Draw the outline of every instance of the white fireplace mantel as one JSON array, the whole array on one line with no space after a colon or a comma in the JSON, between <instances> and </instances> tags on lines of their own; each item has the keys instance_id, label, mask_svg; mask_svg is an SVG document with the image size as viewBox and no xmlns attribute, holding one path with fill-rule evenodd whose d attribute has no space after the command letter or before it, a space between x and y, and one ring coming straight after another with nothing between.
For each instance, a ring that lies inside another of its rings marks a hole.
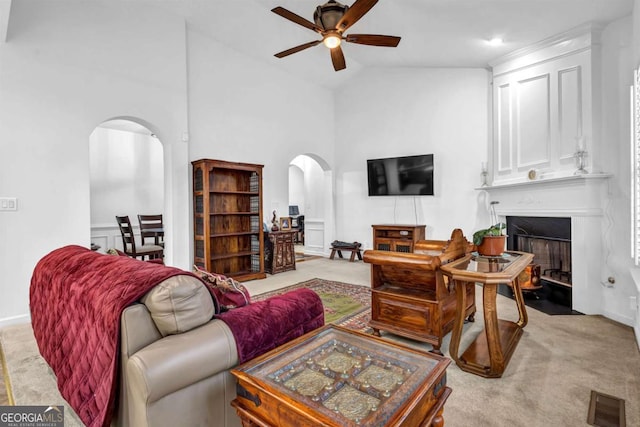
<instances>
[{"instance_id":1,"label":"white fireplace mantel","mask_svg":"<svg viewBox=\"0 0 640 427\"><path fill-rule=\"evenodd\" d=\"M602 314L604 310L602 306L602 279L604 246L603 223L609 212L607 212L610 174L586 174L560 177L480 187L476 189L489 193L488 202L492 202L499 220L506 221L506 216L561 217L571 217L572 283L572 308L586 314Z\"/></svg>"},{"instance_id":2,"label":"white fireplace mantel","mask_svg":"<svg viewBox=\"0 0 640 427\"><path fill-rule=\"evenodd\" d=\"M553 178L497 184L475 188L477 190L489 192L491 201L498 202L495 207L496 214L504 216L509 215L566 217L579 216L604 216L604 202L608 190L607 183L612 174L594 173Z\"/></svg>"},{"instance_id":3,"label":"white fireplace mantel","mask_svg":"<svg viewBox=\"0 0 640 427\"><path fill-rule=\"evenodd\" d=\"M564 186L573 182L579 182L583 180L601 180L610 178L613 175L604 173L594 173L590 174L583 174L566 176L543 179L510 182L506 183L500 183L476 188L476 190L485 190L489 191L494 189L498 189L510 187L519 187L526 186L524 187L539 186Z\"/></svg>"}]
</instances>

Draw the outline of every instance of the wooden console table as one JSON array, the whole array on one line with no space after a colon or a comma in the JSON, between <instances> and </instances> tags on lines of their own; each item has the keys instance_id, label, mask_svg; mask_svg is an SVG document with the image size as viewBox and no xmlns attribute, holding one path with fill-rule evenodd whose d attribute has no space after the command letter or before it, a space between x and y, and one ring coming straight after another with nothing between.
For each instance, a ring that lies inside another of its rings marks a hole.
<instances>
[{"instance_id":1,"label":"wooden console table","mask_svg":"<svg viewBox=\"0 0 640 427\"><path fill-rule=\"evenodd\" d=\"M501 257L487 257L471 254L441 267L442 273L452 281L456 292L456 316L449 349L452 358L461 370L489 378L501 377L517 345L528 320L518 276L533 261L533 254L521 252L505 252ZM460 357L459 349L465 314L467 288L478 283L483 285L483 308L485 328ZM519 316L518 322L498 319L496 301L498 284L511 284Z\"/></svg>"},{"instance_id":2,"label":"wooden console table","mask_svg":"<svg viewBox=\"0 0 640 427\"><path fill-rule=\"evenodd\" d=\"M413 349L362 333L328 324L231 370L232 374L238 379L236 399L231 403L236 409L244 427L266 426L301 427L323 426L330 427L385 426L431 426L440 427L444 425L443 412L445 402L452 390L446 386L446 369L450 362L447 358Z\"/></svg>"}]
</instances>

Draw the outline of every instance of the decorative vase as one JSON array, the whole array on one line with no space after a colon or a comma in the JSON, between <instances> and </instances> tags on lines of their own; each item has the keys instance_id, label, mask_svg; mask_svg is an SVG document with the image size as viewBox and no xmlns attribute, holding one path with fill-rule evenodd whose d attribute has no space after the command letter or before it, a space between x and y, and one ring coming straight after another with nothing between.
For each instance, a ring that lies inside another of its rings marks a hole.
<instances>
[{"instance_id":1,"label":"decorative vase","mask_svg":"<svg viewBox=\"0 0 640 427\"><path fill-rule=\"evenodd\" d=\"M484 237L480 245L477 246L477 250L479 255L488 256L499 256L504 252L506 241L507 235L501 235L499 236L484 236Z\"/></svg>"}]
</instances>

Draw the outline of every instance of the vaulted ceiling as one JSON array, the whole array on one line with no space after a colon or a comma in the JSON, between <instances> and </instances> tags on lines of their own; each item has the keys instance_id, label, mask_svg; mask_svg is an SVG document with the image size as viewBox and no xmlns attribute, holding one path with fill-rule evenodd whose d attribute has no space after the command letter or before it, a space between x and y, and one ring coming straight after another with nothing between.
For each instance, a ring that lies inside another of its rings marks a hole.
<instances>
[{"instance_id":1,"label":"vaulted ceiling","mask_svg":"<svg viewBox=\"0 0 640 427\"><path fill-rule=\"evenodd\" d=\"M335 73L326 47L319 45L281 59L273 57L275 53L320 38L315 32L291 22L271 12L272 7L281 6L313 22L314 9L327 0L197 0L199 1L157 2L165 7L172 7L186 16L189 25L252 57L267 61L283 69L329 87L337 87L364 67L487 67L489 62L503 55L587 23L605 24L632 14L633 0L381 0L346 33L365 33L401 36L402 40L397 48L378 47L344 43L343 48L346 59L347 69ZM504 38L504 44L498 47L490 46L486 41L494 37ZM356 0L344 0L344 4L351 5Z\"/></svg>"},{"instance_id":2,"label":"vaulted ceiling","mask_svg":"<svg viewBox=\"0 0 640 427\"><path fill-rule=\"evenodd\" d=\"M271 12L274 7L281 6L311 21L316 7L328 0L125 0L155 7L160 7L184 17L190 29L204 34L246 55L268 63L315 83L328 87L338 87L365 67L488 67L489 62L506 54L587 23L603 24L630 15L633 8L633 0L381 0L360 20L345 33L396 35L403 38L397 48L378 47L343 43L347 69L334 72L328 50L321 44L281 59L275 58L274 53L320 38L318 34ZM4 41L12 0L0 0L0 42ZM490 46L486 40L499 36L505 40L503 46ZM55 0L62 7L73 7L74 1ZM341 0L349 6L356 0ZM106 0L83 0L94 2Z\"/></svg>"}]
</instances>

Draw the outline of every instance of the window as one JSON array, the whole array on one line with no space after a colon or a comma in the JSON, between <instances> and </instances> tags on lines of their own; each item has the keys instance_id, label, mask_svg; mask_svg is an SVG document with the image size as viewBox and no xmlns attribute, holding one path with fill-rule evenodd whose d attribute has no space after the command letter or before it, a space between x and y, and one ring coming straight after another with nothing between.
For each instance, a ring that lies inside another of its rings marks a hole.
<instances>
[{"instance_id":1,"label":"window","mask_svg":"<svg viewBox=\"0 0 640 427\"><path fill-rule=\"evenodd\" d=\"M632 255L636 266L640 266L640 66L634 73L633 85L631 89L630 101L631 107L631 163L631 220L632 240L631 244L632 248Z\"/></svg>"}]
</instances>

